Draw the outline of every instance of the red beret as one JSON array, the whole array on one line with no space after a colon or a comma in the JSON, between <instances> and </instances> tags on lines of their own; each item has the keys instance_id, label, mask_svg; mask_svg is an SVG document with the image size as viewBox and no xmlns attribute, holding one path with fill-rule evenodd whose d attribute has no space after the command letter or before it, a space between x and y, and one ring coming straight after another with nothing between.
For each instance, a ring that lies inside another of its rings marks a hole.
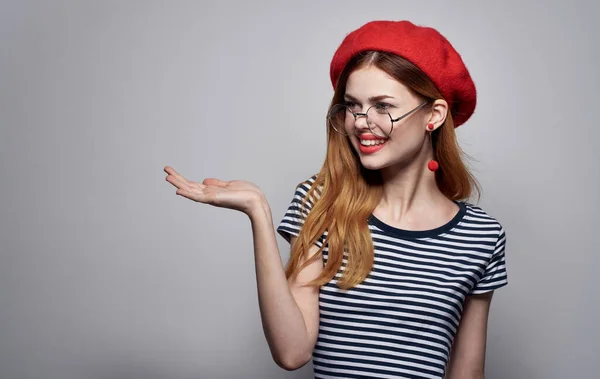
<instances>
[{"instance_id":1,"label":"red beret","mask_svg":"<svg viewBox=\"0 0 600 379\"><path fill-rule=\"evenodd\" d=\"M456 127L467 121L474 112L476 104L476 89L469 73L461 57L446 38L433 28L418 26L408 21L372 21L347 35L333 56L330 68L330 74L332 83L335 89L338 78L348 61L358 53L370 50L389 52L403 57L421 69L433 82L448 103Z\"/></svg>"}]
</instances>

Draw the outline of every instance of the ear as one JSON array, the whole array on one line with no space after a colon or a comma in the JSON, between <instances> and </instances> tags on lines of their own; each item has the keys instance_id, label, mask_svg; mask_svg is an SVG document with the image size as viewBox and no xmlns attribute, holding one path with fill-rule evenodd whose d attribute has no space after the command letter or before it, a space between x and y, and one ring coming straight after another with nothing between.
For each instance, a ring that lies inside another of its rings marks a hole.
<instances>
[{"instance_id":1,"label":"ear","mask_svg":"<svg viewBox=\"0 0 600 379\"><path fill-rule=\"evenodd\" d=\"M434 101L432 106L430 115L429 119L426 124L432 123L434 126L433 130L426 129L429 131L437 130L438 127L442 126L446 119L448 111L448 105L446 101L442 99L438 99ZM424 126L427 128L427 125Z\"/></svg>"}]
</instances>

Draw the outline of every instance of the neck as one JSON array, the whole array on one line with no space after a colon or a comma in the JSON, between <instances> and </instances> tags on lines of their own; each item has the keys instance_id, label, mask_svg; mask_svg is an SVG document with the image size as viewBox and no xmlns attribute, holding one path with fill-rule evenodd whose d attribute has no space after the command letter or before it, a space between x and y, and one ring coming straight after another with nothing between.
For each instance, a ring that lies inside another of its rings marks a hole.
<instances>
[{"instance_id":1,"label":"neck","mask_svg":"<svg viewBox=\"0 0 600 379\"><path fill-rule=\"evenodd\" d=\"M441 216L443 218L456 211L457 206L440 191L435 180L435 173L427 169L427 163L433 156L431 149L424 149L416 157L406 164L399 163L381 170L383 185L383 191L381 200L376 210L379 215L392 222L406 222L413 223L409 220L437 218Z\"/></svg>"},{"instance_id":2,"label":"neck","mask_svg":"<svg viewBox=\"0 0 600 379\"><path fill-rule=\"evenodd\" d=\"M389 209L393 209L395 214L401 215L409 211L414 208L430 207L440 202L448 200L441 192L437 186L434 172L429 171L427 167L427 162L415 162L409 166L402 169L391 167L382 170L383 188L383 192L380 206Z\"/></svg>"}]
</instances>

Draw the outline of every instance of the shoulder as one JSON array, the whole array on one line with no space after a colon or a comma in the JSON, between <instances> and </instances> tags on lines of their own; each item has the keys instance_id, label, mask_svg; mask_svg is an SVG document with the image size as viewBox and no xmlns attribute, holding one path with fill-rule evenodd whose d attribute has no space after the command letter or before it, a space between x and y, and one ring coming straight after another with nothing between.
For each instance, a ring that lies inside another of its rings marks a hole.
<instances>
[{"instance_id":1,"label":"shoulder","mask_svg":"<svg viewBox=\"0 0 600 379\"><path fill-rule=\"evenodd\" d=\"M318 199L320 195L320 191L318 187L314 192L310 190L317 181L317 175L314 175L304 180L296 185L294 194L284 216L277 229L278 232L289 242L292 236L299 236L300 231L304 224L315 203L315 197Z\"/></svg>"},{"instance_id":2,"label":"shoulder","mask_svg":"<svg viewBox=\"0 0 600 379\"><path fill-rule=\"evenodd\" d=\"M301 190L305 192L308 192L317 179L317 174L314 175L308 178L297 184L296 189L297 190Z\"/></svg>"},{"instance_id":3,"label":"shoulder","mask_svg":"<svg viewBox=\"0 0 600 379\"><path fill-rule=\"evenodd\" d=\"M323 186L319 185L315 188L315 192L311 193L311 190L317 181L318 175L316 174L308 178L297 184L295 190L295 198L304 201L305 199L310 208L315 201L315 198L318 199L322 193L322 187Z\"/></svg>"},{"instance_id":4,"label":"shoulder","mask_svg":"<svg viewBox=\"0 0 600 379\"><path fill-rule=\"evenodd\" d=\"M463 220L465 224L472 225L476 229L483 233L487 232L487 233L495 235L499 239L505 237L505 230L500 221L486 211L481 207L468 202L462 202L465 206L465 214Z\"/></svg>"}]
</instances>

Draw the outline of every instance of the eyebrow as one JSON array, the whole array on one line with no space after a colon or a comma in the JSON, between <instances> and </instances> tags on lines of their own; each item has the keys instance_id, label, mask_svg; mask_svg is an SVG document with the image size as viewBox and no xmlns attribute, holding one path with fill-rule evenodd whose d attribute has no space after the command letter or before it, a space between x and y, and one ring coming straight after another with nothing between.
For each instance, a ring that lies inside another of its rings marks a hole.
<instances>
[{"instance_id":1,"label":"eyebrow","mask_svg":"<svg viewBox=\"0 0 600 379\"><path fill-rule=\"evenodd\" d=\"M378 95L380 96L375 96L371 97L368 99L371 103L379 101L385 99L395 99L394 97L387 95ZM356 98L351 95L345 93L344 98L346 98L354 101L358 101Z\"/></svg>"}]
</instances>

